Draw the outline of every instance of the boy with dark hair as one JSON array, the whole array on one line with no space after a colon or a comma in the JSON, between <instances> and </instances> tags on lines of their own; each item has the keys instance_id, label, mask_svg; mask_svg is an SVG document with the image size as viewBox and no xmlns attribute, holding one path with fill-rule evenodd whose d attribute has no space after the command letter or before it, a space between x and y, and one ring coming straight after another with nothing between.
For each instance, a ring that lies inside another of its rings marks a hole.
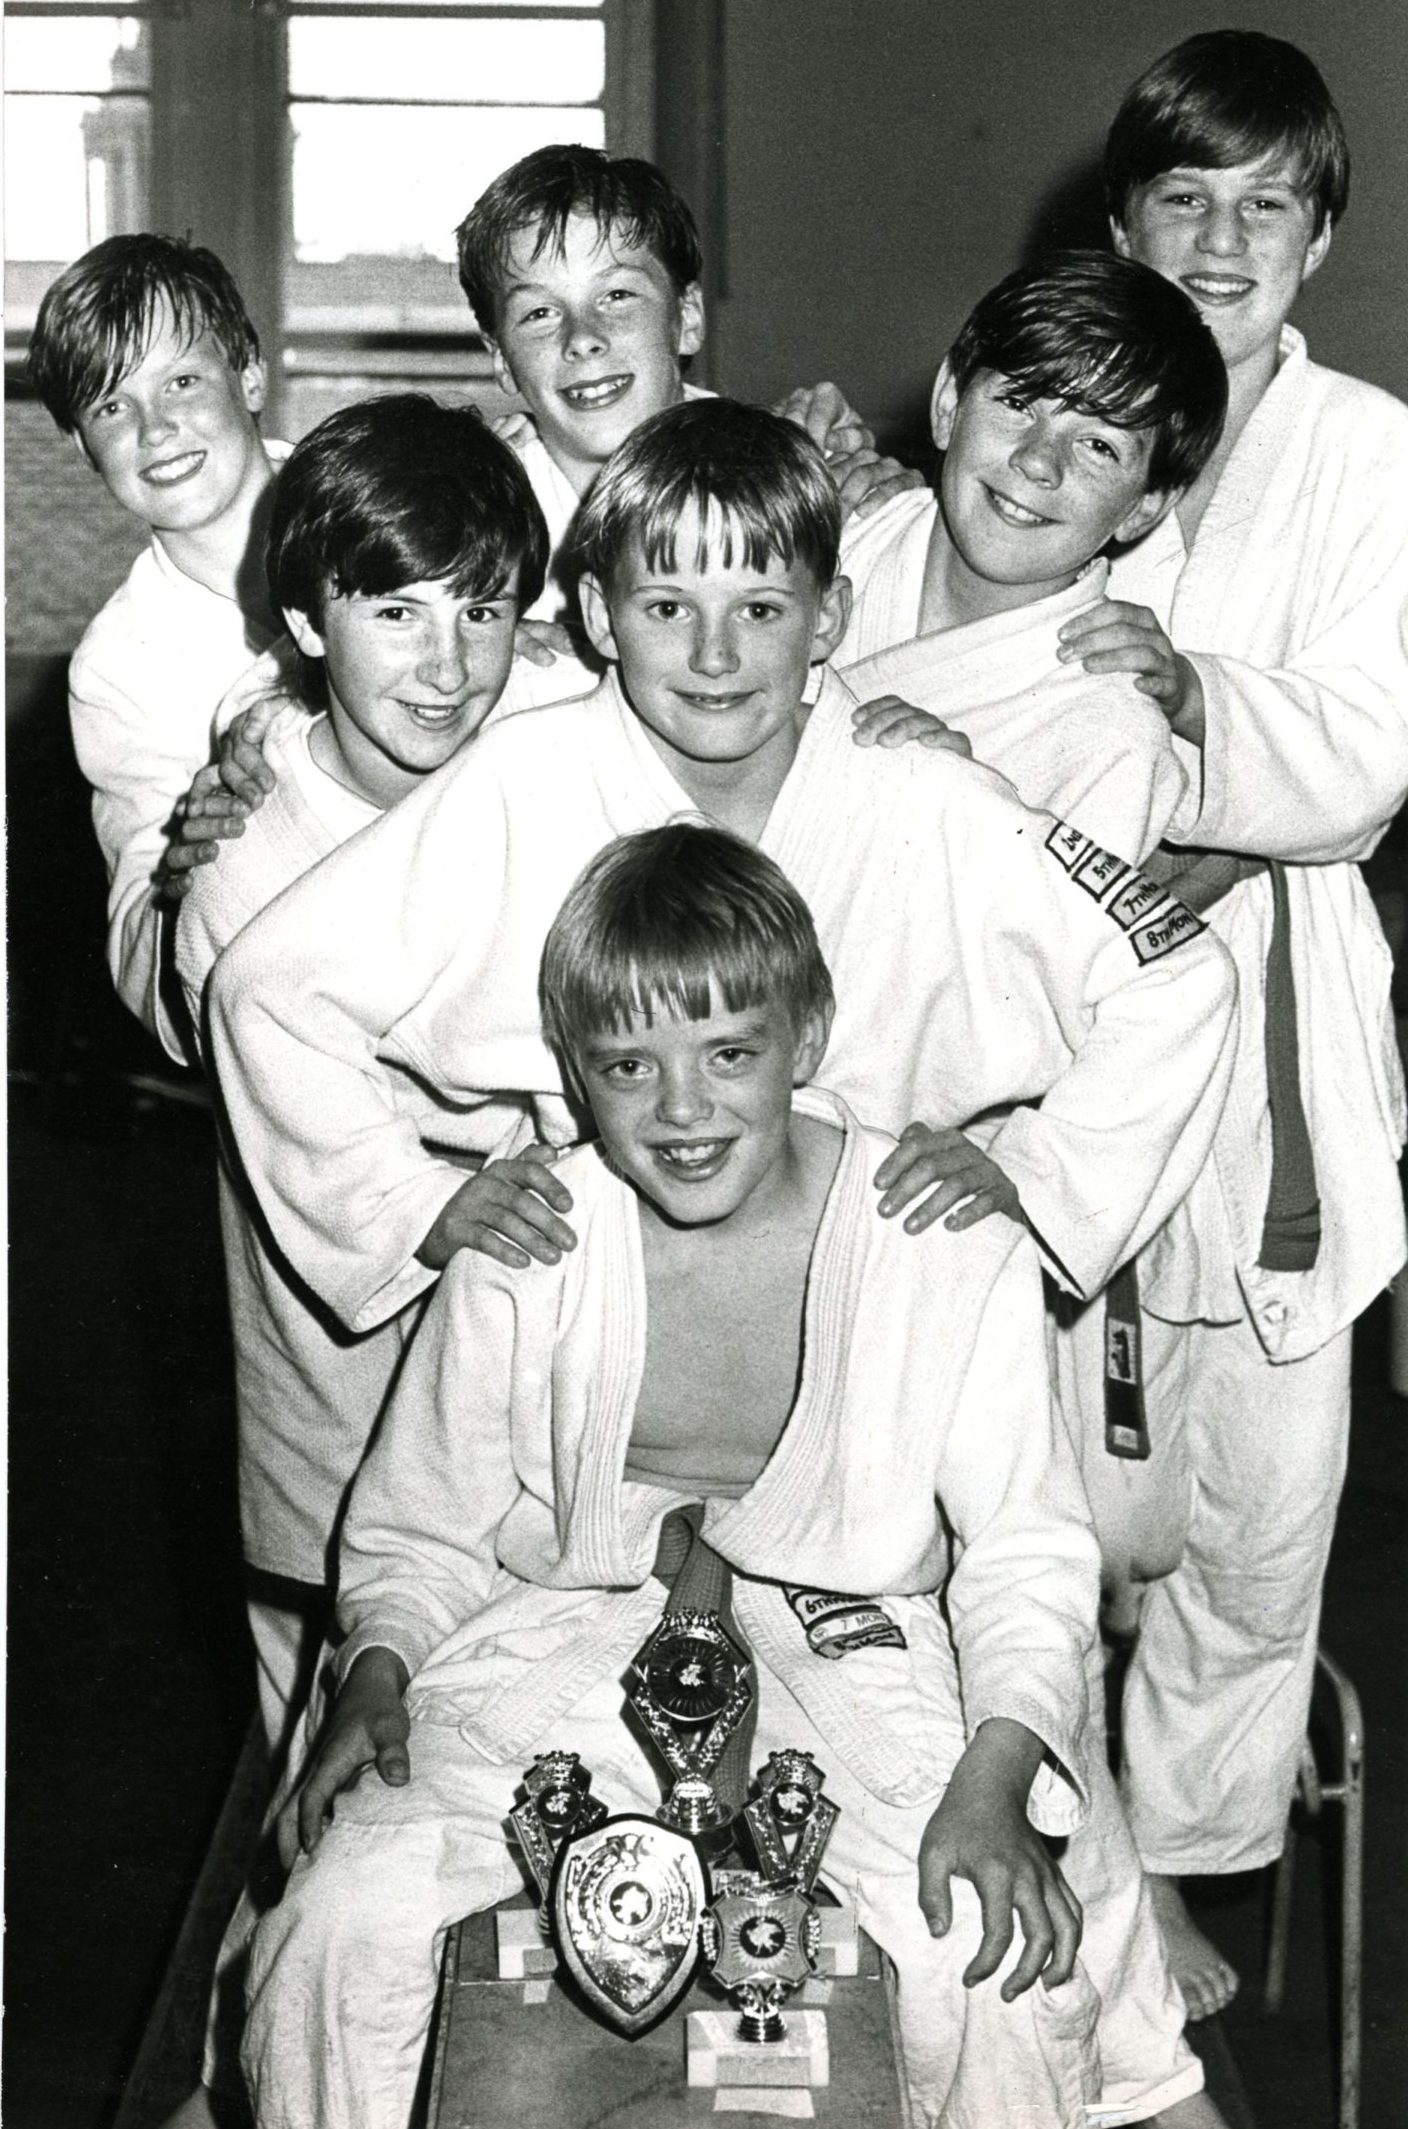
<instances>
[{"instance_id":1,"label":"boy with dark hair","mask_svg":"<svg viewBox=\"0 0 1408 2129\"><path fill-rule=\"evenodd\" d=\"M1104 599L1110 546L1146 535L1197 477L1217 441L1226 403L1226 375L1217 347L1191 301L1147 268L1099 252L1072 252L1011 274L976 305L939 371L932 402L933 434L944 457L935 494L900 496L843 536L843 565L855 589L852 616L837 661L861 698L893 696L940 711L946 724L969 735L980 759L1010 777L1026 802L1055 812L1125 859L1139 863L1156 847L1185 787L1164 718L1124 675L1098 678L1061 663L1059 631L1067 619Z\"/></svg>"},{"instance_id":2,"label":"boy with dark hair","mask_svg":"<svg viewBox=\"0 0 1408 2129\"><path fill-rule=\"evenodd\" d=\"M199 870L179 914L175 955L195 1028L201 1028L204 986L219 952L284 888L421 783L470 740L503 699L522 707L532 668L511 669L517 615L542 586L547 532L520 465L470 408L446 408L421 395L398 395L354 405L330 416L296 446L277 481L268 546L269 589L305 659L305 676L273 702L265 747L278 778L274 792L216 864ZM234 1166L222 1166L222 1207L235 1342L245 1556L255 1576L250 1607L266 1728L277 1756L299 1704L298 1682L322 1633L328 1604L329 1548L344 1496L399 1360L407 1325L400 1314L367 1336L351 1338L316 1302L275 1246ZM424 1090L407 1081L394 1104L409 1130L452 1144L455 1120Z\"/></svg>"},{"instance_id":3,"label":"boy with dark hair","mask_svg":"<svg viewBox=\"0 0 1408 2129\"><path fill-rule=\"evenodd\" d=\"M86 631L70 665L70 708L76 755L93 792L94 824L109 874L107 963L120 998L179 1061L186 1056L188 1034L171 986L164 903L183 889L165 867L169 824L195 773L209 758L217 709L228 690L281 633L259 570L257 528L283 447L265 445L257 425L266 390L258 337L228 271L211 252L179 239L144 233L107 239L66 270L44 295L31 344L30 369L43 402L120 504L152 528L152 543ZM265 661L264 677L275 681L280 663Z\"/></svg>"},{"instance_id":4,"label":"boy with dark hair","mask_svg":"<svg viewBox=\"0 0 1408 2129\"><path fill-rule=\"evenodd\" d=\"M194 1028L202 1028L204 987L219 952L280 892L426 779L474 736L502 700L522 705L543 677L512 658L519 610L539 592L547 555L546 529L520 464L471 409L445 407L422 395L394 395L339 410L296 445L276 484L268 547L269 589L303 655L302 676L265 702L267 756L277 780L272 794L213 864L195 873L176 926L176 960ZM271 1236L230 1146L221 1145L220 1200L235 1354L241 1522L260 1704L273 1764L287 1782L298 1770L298 1730L332 1608L336 1531L349 1485L379 1418L418 1311L412 1306L360 1336L348 1333L302 1281ZM221 1947L203 2074L213 2090L232 2076L238 1971L255 1915L242 1900ZM427 1088L405 1080L392 1097L402 1127L447 1149L456 1141L458 1119ZM193 2096L172 2123L210 2123L206 2091ZM507 1162L484 1185L492 1203L517 1173Z\"/></svg>"},{"instance_id":5,"label":"boy with dark hair","mask_svg":"<svg viewBox=\"0 0 1408 2129\"><path fill-rule=\"evenodd\" d=\"M1243 1012L1232 1092L1213 1156L1189 1203L1197 1250L1171 1257L1158 1245L1141 1270L1146 1387L1155 1426L1183 1447L1162 1505L1176 1571L1148 1587L1125 1697L1126 1794L1175 1965L1195 2013L1220 2009L1237 1977L1188 1918L1177 1876L1254 1869L1279 1853L1307 1714L1323 1577L1346 1456L1351 1324L1405 1260L1404 1209L1395 1167L1406 1123L1383 933L1359 873L1408 791L1408 558L1402 499L1408 486L1408 410L1380 390L1312 364L1288 317L1302 283L1323 264L1347 201L1350 158L1327 85L1305 53L1253 31L1194 36L1156 61L1129 91L1109 133L1107 179L1114 245L1184 288L1205 316L1228 365L1231 409L1219 450L1167 519L1113 568L1114 604L1068 624L1068 653L1100 668L1134 671L1163 707L1191 776L1175 839L1272 862L1232 888L1209 917L1238 964Z\"/></svg>"},{"instance_id":6,"label":"boy with dark hair","mask_svg":"<svg viewBox=\"0 0 1408 2129\"><path fill-rule=\"evenodd\" d=\"M767 857L713 828L674 824L608 846L577 883L548 932L540 974L544 1029L601 1133L565 1159L585 1247L531 1281L462 1255L442 1280L350 1506L342 1553L343 1688L282 1831L285 1853L306 1852L254 1942L245 2061L260 2129L402 2123L410 2114L446 1926L517 1888L518 1869L501 1827L523 1764L538 1749L579 1750L613 1809L655 1810L661 1789L649 1754L624 1720L619 1671L660 1615L668 1520L702 1503L701 1539L734 1569L733 1614L756 1659L759 1727L754 1750L812 1749L840 1808L825 1870L896 1964L903 2067L916 2121L1026 2118L1081 2129L1095 2086L1092 1991L1075 1967L1079 1917L1035 1828L1064 1832L1081 1814L1082 1659L1093 1624L1095 1559L1071 1454L1046 1398L1036 1251L1015 1224L1000 1220L918 1251L872 1214L867 1176L888 1144L830 1096L804 1091L827 1042L831 987L805 905ZM890 1641L821 1662L783 1590L823 1578L879 1595ZM952 1648L934 1594L946 1580Z\"/></svg>"}]
</instances>

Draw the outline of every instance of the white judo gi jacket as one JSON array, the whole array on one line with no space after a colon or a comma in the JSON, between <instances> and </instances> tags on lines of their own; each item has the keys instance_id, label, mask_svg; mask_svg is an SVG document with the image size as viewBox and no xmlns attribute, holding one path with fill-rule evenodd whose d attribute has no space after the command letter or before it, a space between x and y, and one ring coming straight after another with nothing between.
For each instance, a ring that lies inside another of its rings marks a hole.
<instances>
[{"instance_id":1,"label":"white judo gi jacket","mask_svg":"<svg viewBox=\"0 0 1408 2129\"><path fill-rule=\"evenodd\" d=\"M1091 675L1058 659L1060 627L1104 598L1109 566L1096 559L1071 586L1018 609L958 627L918 634L924 571L938 504L932 495L910 492L843 533L841 569L852 581L854 601L846 635L833 663L862 702L889 691L933 713L971 740L977 759L1009 778L1025 801L1076 825L1100 845L1137 865L1156 847L1186 790L1187 775L1176 758L1165 717L1125 674Z\"/></svg>"},{"instance_id":2,"label":"white judo gi jacket","mask_svg":"<svg viewBox=\"0 0 1408 2129\"><path fill-rule=\"evenodd\" d=\"M1290 1361L1313 1352L1350 1324L1401 1265L1408 1250L1396 1163L1405 1133L1404 1088L1389 999L1391 957L1356 862L1371 853L1408 790L1408 409L1377 388L1310 363L1300 334L1284 329L1281 367L1239 438L1188 553L1174 513L1114 565L1110 596L1150 605L1200 676L1207 714L1203 755L1184 748L1191 788L1171 827L1172 840L1287 860L1302 1089L1321 1198L1322 1243L1312 1270L1271 1273L1257 1263L1271 1169L1262 1008L1273 899L1264 877L1238 884L1209 915L1238 966L1241 1006L1236 1065L1213 1163L1189 1205L1201 1252L1150 1250L1141 1279L1146 1306L1172 1320L1234 1320L1246 1310L1269 1360Z\"/></svg>"},{"instance_id":3,"label":"white judo gi jacket","mask_svg":"<svg viewBox=\"0 0 1408 2129\"><path fill-rule=\"evenodd\" d=\"M844 1145L816 1238L806 1293L802 1377L792 1414L762 1473L742 1498L707 1501L703 1534L740 1572L734 1603L742 1631L871 1793L898 1805L938 1797L975 1726L996 1715L1026 1723L1048 1750L1032 1796L1035 1823L1064 1834L1083 1817L1084 1658L1094 1631L1099 1566L1077 1469L1047 1389L1037 1252L1018 1224L996 1218L962 1235L935 1230L922 1249L877 1214L871 1177L893 1142L861 1128L839 1101L804 1089L796 1107L844 1128ZM652 1573L662 1517L699 1495L623 1478L645 1352L647 1301L636 1198L593 1143L570 1152L558 1171L573 1193L580 1248L526 1276L461 1252L449 1265L422 1322L382 1429L354 1488L342 1542L339 1616L347 1632L340 1669L372 1645L393 1648L413 1675L407 1706L419 1721L450 1722L488 1759L513 1759L638 1648L661 1613L662 1592ZM831 1662L815 1655L779 1584L794 1583L882 1596L902 1625L949 1577L947 1517L957 1560L946 1594L953 1641L921 1629L906 1650L873 1648ZM911 1685L922 1692L926 1720L916 1721Z\"/></svg>"},{"instance_id":4,"label":"white judo gi jacket","mask_svg":"<svg viewBox=\"0 0 1408 2129\"><path fill-rule=\"evenodd\" d=\"M277 640L248 620L236 603L180 572L154 535L123 583L91 621L69 665L69 710L76 758L92 793L93 822L109 877L107 962L117 995L179 1063L187 1061L188 1041L163 992L165 910L151 883L167 845L167 824L197 771L210 760L216 730L230 719L217 714L228 691ZM260 662L265 684L274 686L294 665L293 645L281 635L276 652ZM272 462L281 463L291 447L271 440L265 447Z\"/></svg>"},{"instance_id":5,"label":"white judo gi jacket","mask_svg":"<svg viewBox=\"0 0 1408 2129\"><path fill-rule=\"evenodd\" d=\"M896 1131L915 1118L955 1125L1012 1102L994 1144L1033 1225L1079 1291L1091 1292L1168 1216L1204 1160L1222 1097L1233 990L1227 958L1182 906L1075 831L1023 807L1000 777L947 753L856 749L851 736L852 695L829 673L760 842L808 900L837 993L825 1081L859 1112ZM697 814L611 678L587 700L507 719L255 921L225 955L209 990L210 1022L224 1096L244 1164L281 1246L311 1284L355 1328L381 1321L432 1281L414 1253L463 1178L430 1160L392 1100L394 1074L407 1071L463 1106L507 1090L536 1098L542 1127L560 1143L580 1134L537 1021L536 972L548 926L583 865L615 836Z\"/></svg>"},{"instance_id":6,"label":"white judo gi jacket","mask_svg":"<svg viewBox=\"0 0 1408 2129\"><path fill-rule=\"evenodd\" d=\"M348 1484L363 1453L416 1315L414 1308L400 1312L373 1332L353 1336L295 1273L259 1218L256 1202L228 1147L221 1146L220 1202L234 1346L239 1427L239 1487L245 1557L269 1572L320 1584L327 1578L327 1546ZM380 809L334 779L313 760L308 739L318 721L297 697L286 695L272 717L261 750L276 779L275 789L248 818L242 836L221 843L218 860L195 870L190 891L178 908L175 957L193 1026L200 1031L205 984L218 955L255 915L338 846L380 817ZM458 1121L426 1088L403 1078L393 1090L397 1109L415 1130L440 1145L455 1145ZM503 701L531 700L540 669L516 660ZM497 1113L508 1130L518 1110L508 1103Z\"/></svg>"}]
</instances>

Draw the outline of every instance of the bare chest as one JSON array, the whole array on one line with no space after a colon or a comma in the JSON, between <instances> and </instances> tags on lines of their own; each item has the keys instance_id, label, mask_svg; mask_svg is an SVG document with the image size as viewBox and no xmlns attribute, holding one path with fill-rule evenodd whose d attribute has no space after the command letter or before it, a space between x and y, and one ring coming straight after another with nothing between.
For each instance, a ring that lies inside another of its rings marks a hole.
<instances>
[{"instance_id":1,"label":"bare chest","mask_svg":"<svg viewBox=\"0 0 1408 2129\"><path fill-rule=\"evenodd\" d=\"M803 1318L810 1236L790 1247L757 1249L745 1265L731 1259L726 1268L695 1264L686 1274L647 1260L647 1332L643 1374L631 1434L628 1468L636 1477L705 1486L709 1491L743 1491L758 1476L782 1433L795 1400L801 1368Z\"/></svg>"}]
</instances>

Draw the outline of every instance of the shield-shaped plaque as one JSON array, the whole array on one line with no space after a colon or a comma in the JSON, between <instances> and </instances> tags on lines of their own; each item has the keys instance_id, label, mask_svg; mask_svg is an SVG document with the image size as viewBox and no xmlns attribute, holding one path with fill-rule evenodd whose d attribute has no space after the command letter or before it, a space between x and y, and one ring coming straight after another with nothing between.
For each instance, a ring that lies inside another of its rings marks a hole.
<instances>
[{"instance_id":1,"label":"shield-shaped plaque","mask_svg":"<svg viewBox=\"0 0 1408 2129\"><path fill-rule=\"evenodd\" d=\"M590 2004L631 2037L659 2019L689 1987L697 1959L699 1919L710 1896L703 1866L692 1841L654 1820L623 1814L576 1836L561 1847L553 1879L551 1909L560 1955Z\"/></svg>"}]
</instances>

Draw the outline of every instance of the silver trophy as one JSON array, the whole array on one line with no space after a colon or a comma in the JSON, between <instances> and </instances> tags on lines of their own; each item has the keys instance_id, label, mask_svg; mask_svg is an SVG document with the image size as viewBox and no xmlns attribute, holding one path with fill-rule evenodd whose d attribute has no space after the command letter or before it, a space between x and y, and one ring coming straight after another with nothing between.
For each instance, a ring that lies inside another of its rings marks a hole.
<instances>
[{"instance_id":1,"label":"silver trophy","mask_svg":"<svg viewBox=\"0 0 1408 2129\"><path fill-rule=\"evenodd\" d=\"M539 1755L522 1778L528 1801L511 1810L511 1821L538 1890L545 1917L556 1853L565 1840L599 1825L607 1816L606 1806L591 1793L591 1775L576 1753L556 1751Z\"/></svg>"},{"instance_id":2,"label":"silver trophy","mask_svg":"<svg viewBox=\"0 0 1408 2129\"><path fill-rule=\"evenodd\" d=\"M765 1879L775 1883L790 1881L810 1895L840 1809L822 1791L823 1776L810 1752L789 1749L772 1753L757 1778L759 1796L746 1806L744 1815Z\"/></svg>"},{"instance_id":3,"label":"silver trophy","mask_svg":"<svg viewBox=\"0 0 1408 2129\"><path fill-rule=\"evenodd\" d=\"M561 1955L589 2003L629 2036L660 2018L689 1986L698 1957L700 1919L709 1893L704 1870L692 1840L653 1820L624 1814L570 1839L560 1853L553 1883L552 1914Z\"/></svg>"},{"instance_id":4,"label":"silver trophy","mask_svg":"<svg viewBox=\"0 0 1408 2129\"><path fill-rule=\"evenodd\" d=\"M628 1690L630 1702L675 1779L658 1817L666 1825L693 1836L727 1825L737 1815L738 1805L719 1794L710 1778L752 1703L753 1691L747 1660L714 1613L681 1611L666 1614L634 1659Z\"/></svg>"},{"instance_id":5,"label":"silver trophy","mask_svg":"<svg viewBox=\"0 0 1408 2129\"><path fill-rule=\"evenodd\" d=\"M816 1970L821 1923L812 1899L795 1884L770 1884L745 1871L720 1875L721 1890L700 1920L701 1948L716 1980L728 1992L739 2012L739 2036L752 2044L781 2040L785 2029L781 2008L786 1996Z\"/></svg>"}]
</instances>

